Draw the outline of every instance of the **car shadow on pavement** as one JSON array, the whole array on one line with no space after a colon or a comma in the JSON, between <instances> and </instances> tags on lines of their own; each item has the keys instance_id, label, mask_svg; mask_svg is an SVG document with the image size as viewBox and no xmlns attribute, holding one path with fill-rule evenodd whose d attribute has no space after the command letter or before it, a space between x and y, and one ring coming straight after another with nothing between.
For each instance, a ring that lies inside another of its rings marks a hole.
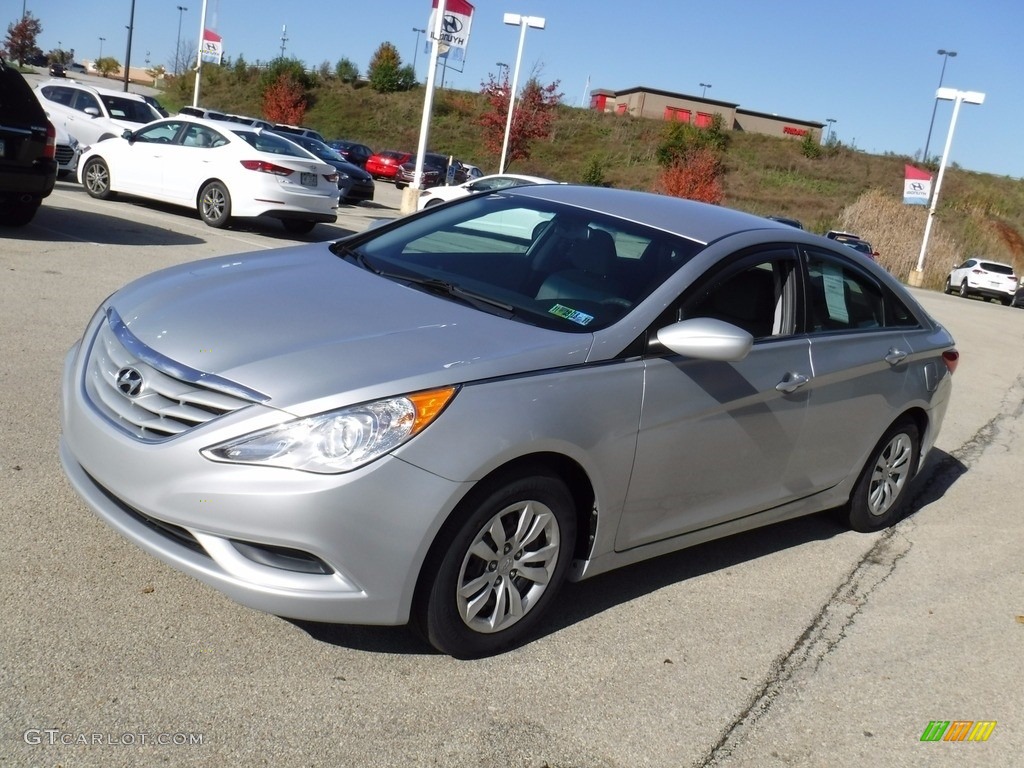
<instances>
[{"instance_id":1,"label":"car shadow on pavement","mask_svg":"<svg viewBox=\"0 0 1024 768\"><path fill-rule=\"evenodd\" d=\"M526 643L554 633L663 588L812 542L826 540L851 530L840 519L840 510L828 510L705 543L616 570L581 582L565 584L535 633ZM318 641L347 648L377 653L432 655L437 653L406 628L340 625L288 620ZM915 515L942 496L968 469L960 460L938 449L933 449L912 488L907 507L907 517Z\"/></svg>"},{"instance_id":2,"label":"car shadow on pavement","mask_svg":"<svg viewBox=\"0 0 1024 768\"><path fill-rule=\"evenodd\" d=\"M42 242L93 243L105 245L193 245L203 243L203 239L162 227L152 226L118 216L108 216L103 214L44 204L29 225L15 228L0 228L0 239L7 239Z\"/></svg>"}]
</instances>

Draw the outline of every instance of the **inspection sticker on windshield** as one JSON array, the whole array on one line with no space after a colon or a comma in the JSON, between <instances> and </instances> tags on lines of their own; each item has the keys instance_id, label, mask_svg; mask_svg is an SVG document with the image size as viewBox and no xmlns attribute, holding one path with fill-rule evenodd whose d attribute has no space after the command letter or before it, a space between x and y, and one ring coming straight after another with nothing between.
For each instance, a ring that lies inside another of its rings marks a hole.
<instances>
[{"instance_id":1,"label":"inspection sticker on windshield","mask_svg":"<svg viewBox=\"0 0 1024 768\"><path fill-rule=\"evenodd\" d=\"M557 304L549 309L550 313L580 325L587 325L594 319L591 315L575 310L569 308L559 304Z\"/></svg>"}]
</instances>

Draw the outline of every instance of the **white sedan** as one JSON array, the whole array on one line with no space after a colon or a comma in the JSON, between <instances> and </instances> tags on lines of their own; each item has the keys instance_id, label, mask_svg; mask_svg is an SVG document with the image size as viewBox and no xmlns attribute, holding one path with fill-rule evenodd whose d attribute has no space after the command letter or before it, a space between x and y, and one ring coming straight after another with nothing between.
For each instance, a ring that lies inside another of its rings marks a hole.
<instances>
[{"instance_id":1,"label":"white sedan","mask_svg":"<svg viewBox=\"0 0 1024 768\"><path fill-rule=\"evenodd\" d=\"M438 205L444 202L478 192L492 191L512 187L536 184L548 184L559 183L552 180L540 177L515 174L496 174L476 178L458 185L433 187L422 191L418 200L418 210Z\"/></svg>"},{"instance_id":2,"label":"white sedan","mask_svg":"<svg viewBox=\"0 0 1024 768\"><path fill-rule=\"evenodd\" d=\"M219 229L228 225L233 217L265 216L281 220L286 230L293 233L307 233L319 222L335 222L339 198L337 170L291 142L247 126L233 125L229 128L222 123L178 116L151 123L119 137L104 140L86 149L79 163L78 178L92 198L107 199L119 192L195 209L206 224Z\"/></svg>"}]
</instances>

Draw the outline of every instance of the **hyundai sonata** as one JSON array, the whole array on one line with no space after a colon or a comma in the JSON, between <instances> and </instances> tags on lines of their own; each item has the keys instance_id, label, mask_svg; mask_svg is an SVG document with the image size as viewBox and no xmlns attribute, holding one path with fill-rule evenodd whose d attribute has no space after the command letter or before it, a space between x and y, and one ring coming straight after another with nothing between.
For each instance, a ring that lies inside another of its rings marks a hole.
<instances>
[{"instance_id":1,"label":"hyundai sonata","mask_svg":"<svg viewBox=\"0 0 1024 768\"><path fill-rule=\"evenodd\" d=\"M146 551L254 608L287 617L328 622L414 625L438 649L463 658L492 654L531 637L566 577L577 580L708 540L822 510L840 508L855 530L873 531L900 520L910 484L936 439L948 403L957 355L952 338L890 274L840 244L766 219L704 204L637 192L550 184L514 188L468 197L338 241L189 263L141 278L105 300L66 359L60 455L73 486L101 518Z\"/></svg>"}]
</instances>

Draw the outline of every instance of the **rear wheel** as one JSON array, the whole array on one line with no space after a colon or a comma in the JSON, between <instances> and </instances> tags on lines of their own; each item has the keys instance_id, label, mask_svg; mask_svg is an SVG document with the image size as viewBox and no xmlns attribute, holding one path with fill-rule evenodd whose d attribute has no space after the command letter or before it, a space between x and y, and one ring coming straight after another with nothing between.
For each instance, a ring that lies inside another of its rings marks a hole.
<instances>
[{"instance_id":1,"label":"rear wheel","mask_svg":"<svg viewBox=\"0 0 1024 768\"><path fill-rule=\"evenodd\" d=\"M918 428L912 420L906 419L895 423L885 434L874 449L855 486L848 505L848 522L853 529L863 532L876 531L891 525L900 518L907 495L907 491L917 465L920 452L920 436Z\"/></svg>"},{"instance_id":2,"label":"rear wheel","mask_svg":"<svg viewBox=\"0 0 1024 768\"><path fill-rule=\"evenodd\" d=\"M572 496L563 482L554 476L544 474L509 478L480 485L464 501L456 513L458 522L442 531L426 564L413 617L418 629L436 649L459 658L472 658L494 654L522 641L533 630L564 579L571 558L575 537L576 519Z\"/></svg>"},{"instance_id":3,"label":"rear wheel","mask_svg":"<svg viewBox=\"0 0 1024 768\"><path fill-rule=\"evenodd\" d=\"M961 284L959 290L959 295L963 298L969 298L969 291L968 284L966 279L964 279Z\"/></svg>"},{"instance_id":4,"label":"rear wheel","mask_svg":"<svg viewBox=\"0 0 1024 768\"><path fill-rule=\"evenodd\" d=\"M231 206L230 194L224 184L218 181L211 181L202 190L199 197L198 210L200 216L206 224L214 228L223 228L227 226L230 220Z\"/></svg>"},{"instance_id":5,"label":"rear wheel","mask_svg":"<svg viewBox=\"0 0 1024 768\"><path fill-rule=\"evenodd\" d=\"M316 225L315 221L292 219L283 219L282 222L284 228L287 232L297 234L305 234L311 232Z\"/></svg>"},{"instance_id":6,"label":"rear wheel","mask_svg":"<svg viewBox=\"0 0 1024 768\"><path fill-rule=\"evenodd\" d=\"M92 197L98 199L108 199L112 196L110 174L108 166L102 158L92 158L87 163L82 172L83 183L88 194Z\"/></svg>"}]
</instances>

